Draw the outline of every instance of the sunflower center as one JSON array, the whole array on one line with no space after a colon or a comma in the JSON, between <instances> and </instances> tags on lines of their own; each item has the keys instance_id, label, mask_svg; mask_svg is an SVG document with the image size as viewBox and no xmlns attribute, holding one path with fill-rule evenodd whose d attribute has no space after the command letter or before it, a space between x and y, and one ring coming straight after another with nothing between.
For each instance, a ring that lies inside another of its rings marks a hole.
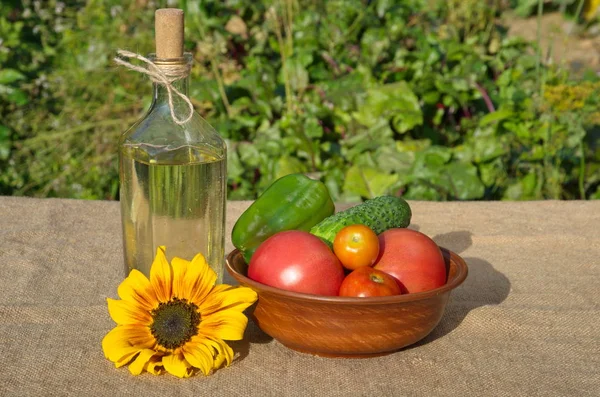
<instances>
[{"instance_id":1,"label":"sunflower center","mask_svg":"<svg viewBox=\"0 0 600 397\"><path fill-rule=\"evenodd\" d=\"M183 345L198 333L198 327L201 317L198 311L198 306L193 303L189 302L185 299L173 298L171 301L160 303L158 307L151 311L153 322L150 329L158 344L167 349L174 349Z\"/></svg>"}]
</instances>

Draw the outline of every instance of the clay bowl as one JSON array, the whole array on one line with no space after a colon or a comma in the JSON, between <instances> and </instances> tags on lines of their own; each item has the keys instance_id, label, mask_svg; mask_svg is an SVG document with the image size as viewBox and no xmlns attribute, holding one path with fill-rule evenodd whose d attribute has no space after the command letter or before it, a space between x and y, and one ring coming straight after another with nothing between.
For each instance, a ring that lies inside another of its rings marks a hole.
<instances>
[{"instance_id":1,"label":"clay bowl","mask_svg":"<svg viewBox=\"0 0 600 397\"><path fill-rule=\"evenodd\" d=\"M233 251L227 257L227 270L240 284L251 288L257 292L258 300L251 315L254 320L263 331L287 347L299 351L325 357L369 357L387 354L415 343L428 335L440 322L451 292L465 280L468 271L467 266L463 259L455 253L442 248L447 268L447 283L440 288L424 292L386 297L366 298L355 298L331 296L321 296L292 292L268 286L247 278L247 265L238 249Z\"/></svg>"}]
</instances>

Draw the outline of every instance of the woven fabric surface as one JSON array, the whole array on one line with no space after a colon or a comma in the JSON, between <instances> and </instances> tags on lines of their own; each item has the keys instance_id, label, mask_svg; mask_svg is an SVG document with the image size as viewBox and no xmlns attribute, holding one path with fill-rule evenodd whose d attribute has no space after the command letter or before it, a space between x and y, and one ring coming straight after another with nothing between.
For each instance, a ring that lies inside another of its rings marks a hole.
<instances>
[{"instance_id":1,"label":"woven fabric surface","mask_svg":"<svg viewBox=\"0 0 600 397\"><path fill-rule=\"evenodd\" d=\"M600 277L600 201L486 202L437 203L433 202L409 202L413 211L412 227L434 238L437 243L462 255L469 267L469 278L452 294L441 324L427 337L415 345L387 356L365 359L332 359L315 357L289 350L263 333L250 321L244 341L231 343L238 355L230 367L218 370L212 375L180 380L169 375L132 377L126 368L117 369L102 355L101 339L114 325L107 312L106 297L117 298L116 290L124 275L119 204L115 202L0 197L0 349L3 358L0 367L0 396L113 396L117 395L160 396L460 396L597 396L600 386L600 300L598 296ZM233 248L229 239L233 224L250 202L227 202L227 253ZM227 274L224 281L235 283Z\"/></svg>"}]
</instances>

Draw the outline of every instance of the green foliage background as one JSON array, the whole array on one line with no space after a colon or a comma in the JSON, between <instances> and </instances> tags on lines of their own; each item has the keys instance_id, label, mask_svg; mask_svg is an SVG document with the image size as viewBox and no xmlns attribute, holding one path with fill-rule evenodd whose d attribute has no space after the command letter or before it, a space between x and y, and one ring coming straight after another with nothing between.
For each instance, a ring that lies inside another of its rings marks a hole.
<instances>
[{"instance_id":1,"label":"green foliage background","mask_svg":"<svg viewBox=\"0 0 600 397\"><path fill-rule=\"evenodd\" d=\"M157 7L178 6L186 11L186 50L194 54L195 62L190 90L196 108L229 142L228 178L230 199L253 199L275 179L290 172L304 172L323 179L336 201L355 201L384 194L400 194L409 199L440 200L508 200L600 198L600 159L597 106L600 83L594 73L573 80L566 71L549 65L535 44L507 36L498 21L506 2L471 0L333 0L189 1L107 0L34 2L9 0L0 6L0 194L97 199L118 199L117 139L150 105L151 83L141 75L116 67L112 61L118 47L145 54L153 52L153 13Z\"/></svg>"}]
</instances>

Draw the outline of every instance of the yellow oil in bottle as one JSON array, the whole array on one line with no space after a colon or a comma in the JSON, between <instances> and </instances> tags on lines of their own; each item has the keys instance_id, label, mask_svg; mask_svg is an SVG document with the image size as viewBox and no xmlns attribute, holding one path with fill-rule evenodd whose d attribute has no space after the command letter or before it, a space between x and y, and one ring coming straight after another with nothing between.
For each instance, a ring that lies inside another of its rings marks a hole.
<instances>
[{"instance_id":1,"label":"yellow oil in bottle","mask_svg":"<svg viewBox=\"0 0 600 397\"><path fill-rule=\"evenodd\" d=\"M170 150L161 150L150 155L154 148L142 145L122 146L120 160L121 195L120 199L123 229L126 275L133 269L138 269L148 276L158 246L166 246L167 257L169 261L175 256L190 260L198 253L202 254L218 276L217 282L222 282L224 254L225 209L226 181L226 161L224 157L218 157L202 148L190 146L183 146Z\"/></svg>"}]
</instances>

